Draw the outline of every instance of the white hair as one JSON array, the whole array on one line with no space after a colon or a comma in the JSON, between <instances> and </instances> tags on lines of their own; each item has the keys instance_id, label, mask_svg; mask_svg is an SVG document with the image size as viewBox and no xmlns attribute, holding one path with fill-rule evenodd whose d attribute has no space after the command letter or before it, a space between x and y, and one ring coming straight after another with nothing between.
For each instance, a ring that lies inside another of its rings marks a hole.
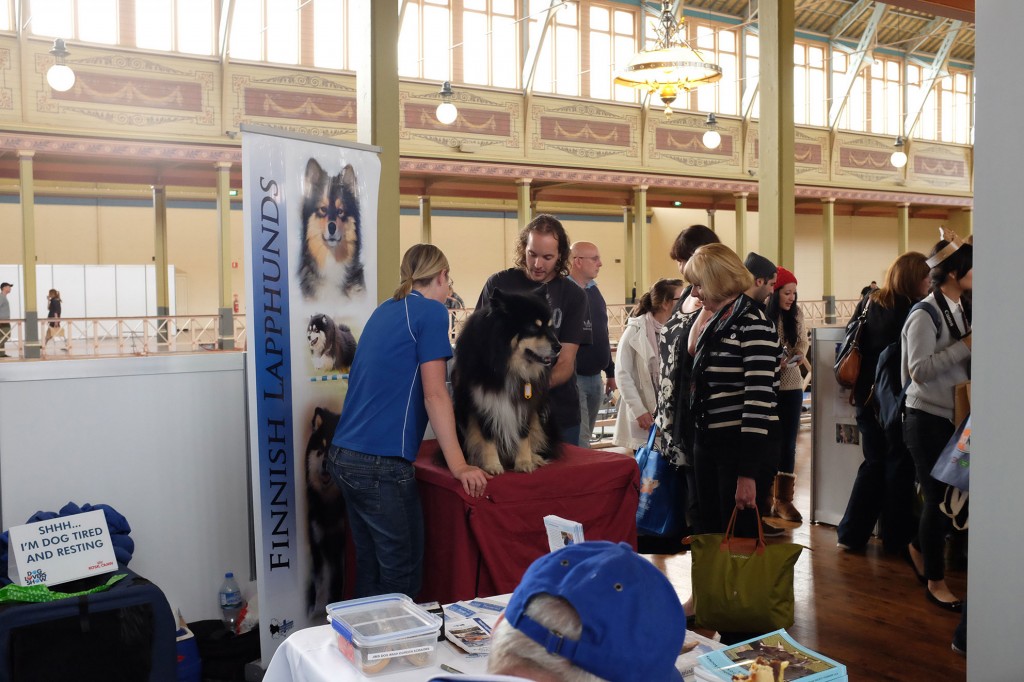
<instances>
[{"instance_id":1,"label":"white hair","mask_svg":"<svg viewBox=\"0 0 1024 682\"><path fill-rule=\"evenodd\" d=\"M523 674L525 668L542 671L562 682L604 682L606 681L572 664L568 659L549 653L540 645L503 619L494 630L488 660L488 672L496 674ZM524 614L548 629L558 632L571 639L578 639L582 629L579 617L574 608L563 598L543 594L532 597Z\"/></svg>"}]
</instances>

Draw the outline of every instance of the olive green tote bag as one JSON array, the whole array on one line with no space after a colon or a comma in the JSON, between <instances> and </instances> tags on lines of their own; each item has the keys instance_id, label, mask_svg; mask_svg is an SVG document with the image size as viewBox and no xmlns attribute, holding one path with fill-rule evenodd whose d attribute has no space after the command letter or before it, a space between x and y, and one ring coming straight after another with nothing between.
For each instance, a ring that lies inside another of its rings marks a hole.
<instances>
[{"instance_id":1,"label":"olive green tote bag","mask_svg":"<svg viewBox=\"0 0 1024 682\"><path fill-rule=\"evenodd\" d=\"M692 578L696 626L721 632L768 632L792 626L794 619L794 566L802 550L802 545L791 543L766 544L758 515L758 538L733 538L737 509L733 510L726 534L703 534L690 537L692 556Z\"/></svg>"}]
</instances>

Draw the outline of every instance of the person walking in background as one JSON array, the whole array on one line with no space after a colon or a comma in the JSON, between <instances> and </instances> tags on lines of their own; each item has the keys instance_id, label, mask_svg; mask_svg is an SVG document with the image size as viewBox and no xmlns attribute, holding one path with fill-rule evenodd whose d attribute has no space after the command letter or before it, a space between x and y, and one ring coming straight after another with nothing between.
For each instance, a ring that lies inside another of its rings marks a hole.
<instances>
[{"instance_id":1,"label":"person walking in background","mask_svg":"<svg viewBox=\"0 0 1024 682\"><path fill-rule=\"evenodd\" d=\"M467 463L457 437L454 414L446 383L446 360L453 355L448 335L448 313L443 304L449 288L449 262L435 245L416 244L405 253L401 265L401 284L392 296L376 308L364 327L350 372L350 385L328 455L327 468L344 498L357 561L355 597L364 597L397 592L415 598L421 587L424 546L423 517L413 465L429 419L451 474L460 482L466 494L480 498L491 475Z\"/></svg>"},{"instance_id":2,"label":"person walking in background","mask_svg":"<svg viewBox=\"0 0 1024 682\"><path fill-rule=\"evenodd\" d=\"M930 287L929 269L924 254L910 251L898 257L886 272L883 286L861 301L854 311L851 322L860 317L867 305L867 313L860 339L861 371L852 392L864 460L858 469L844 515L837 528L837 540L840 548L849 551L861 551L867 545L877 521L881 518L880 535L884 550L891 554L904 554L914 533L914 465L904 442L901 421L897 420L887 430L881 425L869 397L874 383L879 356L888 346L898 340L911 307L927 295Z\"/></svg>"},{"instance_id":3,"label":"person walking in background","mask_svg":"<svg viewBox=\"0 0 1024 682\"><path fill-rule=\"evenodd\" d=\"M576 358L576 379L579 395L581 427L579 441L580 447L590 448L597 416L605 395L616 389L615 365L611 355L608 325L607 305L595 281L602 266L599 248L591 242L577 241L570 246L569 277L584 290L587 296L591 322L592 342L579 348ZM605 374L606 382L602 382L601 371Z\"/></svg>"},{"instance_id":4,"label":"person walking in background","mask_svg":"<svg viewBox=\"0 0 1024 682\"><path fill-rule=\"evenodd\" d=\"M620 393L619 408L616 419L614 444L634 450L647 441L657 408L656 386L661 377L660 332L682 292L682 279L660 279L643 296L630 317L616 350L615 374Z\"/></svg>"},{"instance_id":5,"label":"person walking in background","mask_svg":"<svg viewBox=\"0 0 1024 682\"><path fill-rule=\"evenodd\" d=\"M7 357L5 346L11 335L11 326L10 321L11 317L10 306L8 296L13 286L10 282L4 282L0 284L0 357Z\"/></svg>"},{"instance_id":6,"label":"person walking in background","mask_svg":"<svg viewBox=\"0 0 1024 682\"><path fill-rule=\"evenodd\" d=\"M47 318L51 320L48 324L44 344L57 336L63 336L63 330L59 321L62 311L60 293L55 289L51 288L48 293L48 313Z\"/></svg>"},{"instance_id":7,"label":"person walking in background","mask_svg":"<svg viewBox=\"0 0 1024 682\"><path fill-rule=\"evenodd\" d=\"M780 365L780 382L778 394L778 406L780 445L778 469L773 482L773 496L770 515L792 522L801 522L803 517L792 503L795 485L795 457L803 400L803 379L800 367L810 345L802 313L797 303L797 279L791 271L779 266L773 292L767 306L766 315L774 323L784 352Z\"/></svg>"},{"instance_id":8,"label":"person walking in background","mask_svg":"<svg viewBox=\"0 0 1024 682\"><path fill-rule=\"evenodd\" d=\"M514 267L494 274L486 282L476 304L476 310L489 308L491 291L497 288L507 292L525 292L542 288L552 311L552 321L561 349L549 378L551 411L564 443L577 444L580 438L580 413L578 389L575 377L576 356L580 346L591 343L591 326L586 293L568 278L570 247L569 238L561 222L551 214L540 214L521 230L517 238Z\"/></svg>"},{"instance_id":9,"label":"person walking in background","mask_svg":"<svg viewBox=\"0 0 1024 682\"><path fill-rule=\"evenodd\" d=\"M721 244L709 244L698 249L686 265L684 275L703 305L690 331L687 349L693 360L690 394L690 405L695 423L694 460L701 533L724 533L733 508L753 510L760 493L757 484L766 462L772 455L770 437L778 420L776 404L776 386L781 349L775 329L762 310L745 292L753 285L753 276L732 250ZM737 521L737 536L756 537L758 518L742 513Z\"/></svg>"},{"instance_id":10,"label":"person walking in background","mask_svg":"<svg viewBox=\"0 0 1024 682\"><path fill-rule=\"evenodd\" d=\"M970 379L972 343L970 309L962 307L961 296L973 287L973 250L971 245L940 240L926 263L930 268L931 293L922 301L937 311L938 329L928 311L916 310L909 315L901 333L901 375L904 382L909 380L903 428L905 442L914 462L924 501L917 536L908 547L910 558L919 577L927 581L927 598L940 607L959 613L963 603L951 592L944 579L944 557L945 539L952 522L938 509L947 486L931 477L931 470L958 425L953 424L955 386Z\"/></svg>"}]
</instances>

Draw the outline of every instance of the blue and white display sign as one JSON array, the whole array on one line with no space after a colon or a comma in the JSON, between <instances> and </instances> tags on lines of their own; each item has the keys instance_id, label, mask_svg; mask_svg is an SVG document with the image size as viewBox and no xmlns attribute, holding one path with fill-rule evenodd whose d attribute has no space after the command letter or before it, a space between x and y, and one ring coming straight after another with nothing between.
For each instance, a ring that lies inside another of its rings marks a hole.
<instances>
[{"instance_id":1,"label":"blue and white display sign","mask_svg":"<svg viewBox=\"0 0 1024 682\"><path fill-rule=\"evenodd\" d=\"M325 469L325 459L347 388L347 375L360 333L377 303L377 210L380 164L377 148L292 134L274 129L243 126L243 205L246 225L248 393L262 658L268 662L279 644L292 630L323 622L326 604L344 599L346 569L344 503Z\"/></svg>"}]
</instances>

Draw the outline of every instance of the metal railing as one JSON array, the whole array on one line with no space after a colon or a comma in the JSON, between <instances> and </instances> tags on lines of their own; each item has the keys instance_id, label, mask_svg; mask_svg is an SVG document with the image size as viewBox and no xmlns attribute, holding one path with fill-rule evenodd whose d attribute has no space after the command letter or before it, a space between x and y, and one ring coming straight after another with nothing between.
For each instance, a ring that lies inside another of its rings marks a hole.
<instances>
[{"instance_id":1,"label":"metal railing","mask_svg":"<svg viewBox=\"0 0 1024 682\"><path fill-rule=\"evenodd\" d=\"M53 327L51 319L39 319L37 332L40 346L40 359L47 359L192 352L216 350L218 345L219 315L179 315L175 316L157 316L60 318ZM5 349L8 357L25 357L25 320L11 320L11 328ZM234 314L233 333L236 350L244 350L246 335L245 314Z\"/></svg>"},{"instance_id":2,"label":"metal railing","mask_svg":"<svg viewBox=\"0 0 1024 682\"><path fill-rule=\"evenodd\" d=\"M219 317L214 315L60 318L60 327L49 327L51 320L44 319L37 321L42 359L192 352L216 350L218 343ZM826 323L825 302L821 300L799 302L807 328L830 326L844 326L852 315L859 300L837 300L835 322ZM609 334L613 347L624 331L633 304L608 305ZM24 357L25 320L10 320L10 330L6 334L6 352L9 357ZM450 310L450 338L454 344L473 308ZM246 345L246 319L243 313L233 315L234 350L244 350ZM0 340L4 339L5 331L0 328Z\"/></svg>"}]
</instances>

